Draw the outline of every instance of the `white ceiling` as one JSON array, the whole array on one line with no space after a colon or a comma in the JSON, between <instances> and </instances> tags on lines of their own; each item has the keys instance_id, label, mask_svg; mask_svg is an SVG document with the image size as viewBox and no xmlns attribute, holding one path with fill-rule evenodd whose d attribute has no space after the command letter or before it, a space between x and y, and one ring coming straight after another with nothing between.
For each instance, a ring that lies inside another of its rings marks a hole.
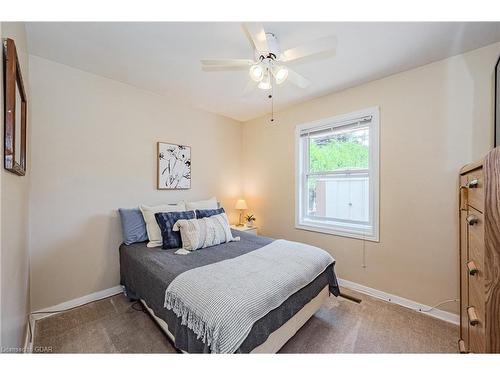
<instances>
[{"instance_id":1,"label":"white ceiling","mask_svg":"<svg viewBox=\"0 0 500 375\"><path fill-rule=\"evenodd\" d=\"M249 78L246 71L203 72L198 61L202 58L253 58L253 53L239 23L46 23L27 23L29 53L168 96L172 95L194 106L242 121L258 117L270 111L270 105L267 92L256 90L248 94L242 94ZM288 83L279 86L275 93L275 105L280 108L419 66L499 41L500 37L500 23L322 23L272 22L264 24L266 31L276 34L283 50L328 35L336 35L338 40L336 56L293 63L293 68L313 83L308 89L299 89Z\"/></svg>"}]
</instances>

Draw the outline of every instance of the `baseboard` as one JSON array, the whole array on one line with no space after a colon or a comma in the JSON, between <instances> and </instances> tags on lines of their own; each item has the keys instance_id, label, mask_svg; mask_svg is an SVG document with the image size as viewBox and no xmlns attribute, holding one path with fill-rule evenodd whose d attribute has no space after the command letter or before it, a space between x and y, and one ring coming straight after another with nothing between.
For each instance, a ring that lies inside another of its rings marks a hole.
<instances>
[{"instance_id":1,"label":"baseboard","mask_svg":"<svg viewBox=\"0 0 500 375\"><path fill-rule=\"evenodd\" d=\"M338 279L339 285L364 294L411 309L444 321L459 325L460 321L459 315L448 312L435 308L429 311L424 311L431 309L431 306L426 305L401 297L375 289L350 281L342 279Z\"/></svg>"},{"instance_id":2,"label":"baseboard","mask_svg":"<svg viewBox=\"0 0 500 375\"><path fill-rule=\"evenodd\" d=\"M73 308L95 301L115 295L123 292L123 287L120 285L114 287L99 291L68 301L49 307L32 312L28 317L31 328L31 336L29 329L26 330L25 347L25 352L30 353L33 349L33 344L32 340L35 335L36 325L36 321L40 320L59 313L58 311L67 310Z\"/></svg>"}]
</instances>

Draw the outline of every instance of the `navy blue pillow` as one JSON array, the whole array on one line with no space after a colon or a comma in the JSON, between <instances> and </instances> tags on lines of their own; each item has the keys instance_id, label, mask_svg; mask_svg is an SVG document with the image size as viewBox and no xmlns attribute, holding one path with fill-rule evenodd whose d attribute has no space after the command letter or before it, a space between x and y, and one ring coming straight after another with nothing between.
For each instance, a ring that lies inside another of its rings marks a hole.
<instances>
[{"instance_id":1,"label":"navy blue pillow","mask_svg":"<svg viewBox=\"0 0 500 375\"><path fill-rule=\"evenodd\" d=\"M123 242L127 245L138 242L143 242L148 240L146 225L142 213L139 208L129 209L125 209L121 208L118 210L121 218L122 229L123 235Z\"/></svg>"},{"instance_id":2,"label":"navy blue pillow","mask_svg":"<svg viewBox=\"0 0 500 375\"><path fill-rule=\"evenodd\" d=\"M178 220L185 219L187 220L196 218L194 211L181 211L179 212L164 212L156 213L155 216L157 222L160 228L161 233L163 242L162 249L181 248L182 246L182 242L181 238L180 231L172 231L174 225Z\"/></svg>"},{"instance_id":3,"label":"navy blue pillow","mask_svg":"<svg viewBox=\"0 0 500 375\"><path fill-rule=\"evenodd\" d=\"M224 209L221 207L222 208L214 209L200 210L196 210L196 218L199 219L216 215L223 213L225 213Z\"/></svg>"}]
</instances>

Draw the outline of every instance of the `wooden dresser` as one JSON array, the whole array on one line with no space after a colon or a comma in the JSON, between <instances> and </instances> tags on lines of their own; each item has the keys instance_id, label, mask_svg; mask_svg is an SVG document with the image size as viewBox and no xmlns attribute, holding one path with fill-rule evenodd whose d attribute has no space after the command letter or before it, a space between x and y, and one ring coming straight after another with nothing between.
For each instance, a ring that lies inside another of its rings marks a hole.
<instances>
[{"instance_id":1,"label":"wooden dresser","mask_svg":"<svg viewBox=\"0 0 500 375\"><path fill-rule=\"evenodd\" d=\"M460 352L486 353L500 353L500 146L493 150L482 161L464 166L460 172L460 274L460 333L459 348Z\"/></svg>"}]
</instances>

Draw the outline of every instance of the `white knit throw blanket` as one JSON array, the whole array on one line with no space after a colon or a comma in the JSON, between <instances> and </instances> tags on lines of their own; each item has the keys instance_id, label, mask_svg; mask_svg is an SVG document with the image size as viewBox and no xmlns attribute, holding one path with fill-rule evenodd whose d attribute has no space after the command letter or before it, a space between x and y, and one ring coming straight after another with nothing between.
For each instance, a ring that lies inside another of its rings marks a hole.
<instances>
[{"instance_id":1,"label":"white knit throw blanket","mask_svg":"<svg viewBox=\"0 0 500 375\"><path fill-rule=\"evenodd\" d=\"M283 240L277 240L261 248L237 257L187 271L176 277L166 290L164 306L181 318L181 322L196 333L198 339L207 344L213 353L234 353L246 338L255 322L280 305L290 296L311 282L327 268L334 260L329 253L319 248L300 243ZM217 251L213 248L209 251Z\"/></svg>"}]
</instances>

